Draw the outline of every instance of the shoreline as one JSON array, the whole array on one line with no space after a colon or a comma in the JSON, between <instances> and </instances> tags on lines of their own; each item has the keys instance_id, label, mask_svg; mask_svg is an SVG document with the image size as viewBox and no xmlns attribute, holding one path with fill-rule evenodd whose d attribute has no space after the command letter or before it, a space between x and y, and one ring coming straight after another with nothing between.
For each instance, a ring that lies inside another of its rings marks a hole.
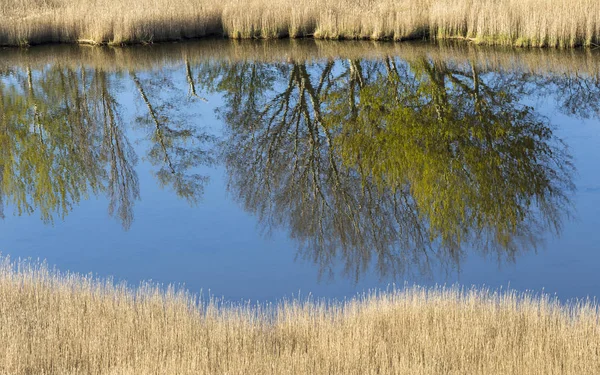
<instances>
[{"instance_id":1,"label":"shoreline","mask_svg":"<svg viewBox=\"0 0 600 375\"><path fill-rule=\"evenodd\" d=\"M43 46L62 45L87 46L98 47L119 47L142 46L149 46L174 43L185 43L211 40L230 41L283 41L287 40L302 41L351 42L373 42L394 44L405 43L458 43L486 47L496 47L540 50L587 50L592 51L600 49L600 44L590 43L589 45L581 44L565 47L542 45L531 45L518 43L510 44L506 44L499 39L496 43L494 38L483 41L479 39L458 36L429 38L425 37L406 38L397 40L389 38L383 38L377 39L365 37L365 38L342 37L332 38L322 38L309 35L298 37L293 37L287 36L266 38L258 37L238 38L220 34L210 34L194 37L163 39L148 41L142 40L119 42L101 41L97 41L90 39L83 39L68 41L48 41L33 43L7 44L0 44L0 49L12 49L31 48Z\"/></svg>"},{"instance_id":2,"label":"shoreline","mask_svg":"<svg viewBox=\"0 0 600 375\"><path fill-rule=\"evenodd\" d=\"M207 300L177 288L143 283L135 289L108 279L59 272L40 262L12 261L5 257L0 262L0 343L5 349L4 359L0 363L0 372L18 375L34 373L139 374L171 373L184 374L281 374L326 374L403 373L420 374L463 373L501 374L596 373L600 370L600 315L597 302L591 299L562 303L549 295L459 287L412 287L364 293L343 301L312 298L285 300L271 304L231 303L212 298Z\"/></svg>"},{"instance_id":3,"label":"shoreline","mask_svg":"<svg viewBox=\"0 0 600 375\"><path fill-rule=\"evenodd\" d=\"M600 70L600 51L582 48L563 50L548 48L520 48L504 46L484 46L454 41L426 42L416 41L400 43L371 41L333 41L309 39L239 40L209 37L178 42L164 42L147 45L134 44L126 47L101 45L97 46L74 44L46 44L28 48L8 47L0 48L0 68L19 67L39 68L51 62L76 66L83 65L90 68L123 71L134 69L154 69L165 64L172 66L187 63L196 63L209 60L241 62L239 61L276 62L313 61L336 59L381 59L392 55L405 59L427 58L449 60L459 64L472 62L482 69L520 70L538 74L586 74L594 77Z\"/></svg>"}]
</instances>

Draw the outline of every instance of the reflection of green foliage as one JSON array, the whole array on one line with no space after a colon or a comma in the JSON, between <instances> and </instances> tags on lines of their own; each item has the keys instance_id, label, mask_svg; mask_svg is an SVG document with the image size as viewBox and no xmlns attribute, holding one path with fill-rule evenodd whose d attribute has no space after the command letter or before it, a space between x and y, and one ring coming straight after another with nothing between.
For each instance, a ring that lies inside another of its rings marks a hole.
<instances>
[{"instance_id":1,"label":"reflection of green foliage","mask_svg":"<svg viewBox=\"0 0 600 375\"><path fill-rule=\"evenodd\" d=\"M431 254L439 259L449 258L457 262L467 243L495 250L511 258L527 238L534 241L537 231L560 227L560 217L568 203L565 193L571 188L569 157L545 121L530 108L517 103L524 94L521 77L504 74L483 74L474 66L456 66L422 59L409 63L386 59L382 61L329 62L308 67L297 62L275 70L257 62L251 71L280 73L269 90L250 93L246 84L226 78L241 75L242 66L232 66L230 72L221 73L226 85L217 75L205 80L207 85L228 90L224 117L231 130L226 157L232 188L245 203L247 209L257 213L265 224L289 226L292 236L300 240L302 252L327 269L340 257L344 259L346 271L358 275L371 261L374 254L381 273L405 270L408 262L428 267Z\"/></svg>"},{"instance_id":2,"label":"reflection of green foliage","mask_svg":"<svg viewBox=\"0 0 600 375\"><path fill-rule=\"evenodd\" d=\"M380 187L407 187L418 206L420 215L428 221L431 238L440 237L443 243L457 244L472 231L489 230L498 244L507 247L514 236L522 231L535 205L544 210L545 218L556 224L556 214L550 211L563 198L564 190L570 186L568 175L568 159L561 149L553 146L553 135L547 124L537 116L532 107L518 105L519 96L508 90L504 83L494 87L494 82L484 83L476 70L465 72L423 60L416 63L414 78L418 88L397 85L398 79L379 78L375 83L361 90L360 101L362 110L357 118L343 123L339 144L345 162L351 165L360 165L360 169L371 175Z\"/></svg>"},{"instance_id":3,"label":"reflection of green foliage","mask_svg":"<svg viewBox=\"0 0 600 375\"><path fill-rule=\"evenodd\" d=\"M50 222L55 218L63 218L82 199L91 194L105 193L109 199L108 214L117 216L125 228L129 227L133 219L133 204L139 197L138 177L134 169L138 159L125 133L120 107L115 98L115 86L123 76L109 76L105 71L81 68L63 68L57 64L35 72L29 69L3 71L0 83L0 217L6 204L13 206L17 214L30 214L38 210L43 221ZM147 84L145 88L136 74L132 72L132 78L149 110L150 115L140 121L153 127L148 157L153 164L161 166L156 173L160 185L172 185L178 195L194 202L202 195L206 177L190 171L213 160L205 146L214 139L187 122L174 116L176 100L164 101L157 105L150 102L153 97L159 97L161 90L171 84L168 78L160 86ZM192 72L188 63L187 72Z\"/></svg>"},{"instance_id":4,"label":"reflection of green foliage","mask_svg":"<svg viewBox=\"0 0 600 375\"><path fill-rule=\"evenodd\" d=\"M90 110L82 100L84 90L77 80L70 79L75 72L61 69L49 69L40 79L35 79L30 71L25 75L16 76L13 84L0 83L1 101L0 163L2 167L2 194L6 200L14 205L18 213L29 213L38 208L43 220L51 220L54 213L62 217L83 197L100 189L99 170L93 160L96 156L88 146L98 137L89 126Z\"/></svg>"},{"instance_id":5,"label":"reflection of green foliage","mask_svg":"<svg viewBox=\"0 0 600 375\"><path fill-rule=\"evenodd\" d=\"M227 104L219 110L228 127L228 139L222 152L230 177L230 187L250 211L255 212L266 226L287 226L300 245L300 254L320 264L323 271L330 271L341 258L347 272L357 277L373 262L383 274L406 272L412 264L428 269L431 258L458 263L467 245L496 251L499 257L513 259L517 251L531 246L540 230L559 229L561 214L565 212L572 168L569 157L545 120L530 107L519 104L531 85L540 84L541 80L528 74L480 71L475 64L459 65L419 58L407 62L389 58L378 61L325 61L311 65L296 62L271 64L243 62L229 64L210 62L195 67L186 62L184 72L192 100L201 99L196 88L222 93ZM69 69L55 66L36 72L17 70L4 72L0 85L0 199L20 213L39 211L45 221L64 216L87 194L105 193L110 197L109 212L119 217L127 228L133 217L133 203L139 196L135 154L127 138L114 93L118 77L89 69ZM149 148L145 154L161 186L170 186L181 197L193 202L201 197L207 179L196 168L214 162L210 145L215 140L190 121L180 100L182 95L168 69L151 75L129 72L144 112L136 120L148 133Z\"/></svg>"}]
</instances>

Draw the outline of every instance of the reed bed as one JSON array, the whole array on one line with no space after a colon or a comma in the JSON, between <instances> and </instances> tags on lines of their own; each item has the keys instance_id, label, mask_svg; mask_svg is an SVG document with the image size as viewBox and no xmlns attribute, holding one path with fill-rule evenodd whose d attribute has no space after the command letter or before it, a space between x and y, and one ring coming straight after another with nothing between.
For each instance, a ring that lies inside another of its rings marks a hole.
<instances>
[{"instance_id":1,"label":"reed bed","mask_svg":"<svg viewBox=\"0 0 600 375\"><path fill-rule=\"evenodd\" d=\"M459 38L485 44L561 48L581 46L596 47L600 44L600 5L597 0L319 0L225 0L219 1L197 0L133 0L129 2L113 0L0 0L0 45L25 45L58 42L105 44L143 43L218 35L234 38L255 38L312 37L320 39L366 39L379 40L438 39Z\"/></svg>"},{"instance_id":2,"label":"reed bed","mask_svg":"<svg viewBox=\"0 0 600 375\"><path fill-rule=\"evenodd\" d=\"M598 305L589 301L565 304L546 296L453 287L423 288L415 287L364 294L345 301L289 300L273 304L235 304L199 299L187 292L145 284L135 289L87 276L60 273L36 262L13 262L3 257L0 266L0 374L362 374L592 374L600 372L600 326Z\"/></svg>"}]
</instances>

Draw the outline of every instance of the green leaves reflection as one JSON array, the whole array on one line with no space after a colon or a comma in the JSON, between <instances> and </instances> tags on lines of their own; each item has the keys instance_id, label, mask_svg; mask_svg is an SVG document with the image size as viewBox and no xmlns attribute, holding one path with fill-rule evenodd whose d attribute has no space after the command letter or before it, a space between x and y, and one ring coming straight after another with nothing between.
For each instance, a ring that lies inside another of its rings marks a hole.
<instances>
[{"instance_id":1,"label":"green leaves reflection","mask_svg":"<svg viewBox=\"0 0 600 375\"><path fill-rule=\"evenodd\" d=\"M29 68L3 71L0 76L0 214L4 215L4 205L11 205L18 214L31 214L37 210L44 222L51 222L56 218L63 219L80 200L101 193L107 195L109 214L117 217L125 229L130 227L134 217L133 203L140 198L139 182L135 168L138 157L127 135L127 128L122 117L123 109L114 98L128 78L122 74L83 67L66 67L56 64L34 72ZM162 186L171 185L178 194L193 203L201 196L206 177L193 173L193 168L211 162L211 155L206 145L214 140L186 121L176 118L171 111L177 98L161 98L158 105L150 103L152 93L158 90L149 83L144 82L132 72L132 79L139 92L139 100L146 105L149 112L138 117L141 128L149 129L147 158L160 169L155 174ZM154 121L145 121L150 116Z\"/></svg>"},{"instance_id":2,"label":"green leaves reflection","mask_svg":"<svg viewBox=\"0 0 600 375\"><path fill-rule=\"evenodd\" d=\"M196 167L213 164L218 153L228 171L229 187L248 211L256 215L267 231L284 226L299 246L299 255L317 263L324 274L332 274L341 261L346 275L357 279L374 263L382 278L412 272L427 272L439 263L456 268L471 248L512 262L519 252L534 248L546 231L560 232L562 221L569 213L573 168L566 146L554 134L548 120L522 102L544 90L563 90L563 110L577 114L573 102L586 95L580 79L542 76L517 71L486 71L477 63L455 63L416 55L406 60L397 59L270 63L210 60L150 71L111 72L85 67L50 65L36 71L26 68L0 71L0 215L5 206L12 206L19 215L38 211L45 222L64 217L80 200L94 194L105 194L109 199L108 211L129 228L134 218L134 202L140 198L136 150L151 164L157 181L191 203L201 199L207 179ZM225 141L219 142L200 127L187 107L202 100L203 91L219 93L225 100L217 111L226 124ZM146 137L140 142L131 142L123 108L115 97L128 89L137 102L137 113L132 122ZM588 99L591 112L598 108Z\"/></svg>"},{"instance_id":3,"label":"green leaves reflection","mask_svg":"<svg viewBox=\"0 0 600 375\"><path fill-rule=\"evenodd\" d=\"M80 200L104 190L110 198L109 211L117 215L126 227L130 226L132 215L131 203L139 197L139 187L133 167L136 157L128 141L124 135L116 101L111 93L113 83L105 72L82 69L64 69L55 65L35 74L31 70L7 72L5 79L0 80L0 137L1 195L6 203L13 205L18 213L32 213L35 209L39 210L42 220L51 222L54 216L63 218Z\"/></svg>"},{"instance_id":4,"label":"green leaves reflection","mask_svg":"<svg viewBox=\"0 0 600 375\"><path fill-rule=\"evenodd\" d=\"M565 146L554 135L548 121L520 101L529 93L527 84L536 78L522 73L481 72L476 64L454 64L420 57L410 61L389 58L377 61L330 61L316 64L296 63L270 65L258 63L219 64L207 65L199 77L209 90L223 91L227 101L220 111L229 128L224 156L230 179L230 189L240 198L247 210L256 214L267 229L284 225L298 242L300 254L320 265L322 271L332 274L337 262L342 261L347 274L357 279L374 261L382 276L400 274L414 269L429 270L434 259L450 266L457 266L469 247L496 255L499 259L513 260L519 251L534 248L543 230L559 231L564 214L568 213L573 168Z\"/></svg>"}]
</instances>

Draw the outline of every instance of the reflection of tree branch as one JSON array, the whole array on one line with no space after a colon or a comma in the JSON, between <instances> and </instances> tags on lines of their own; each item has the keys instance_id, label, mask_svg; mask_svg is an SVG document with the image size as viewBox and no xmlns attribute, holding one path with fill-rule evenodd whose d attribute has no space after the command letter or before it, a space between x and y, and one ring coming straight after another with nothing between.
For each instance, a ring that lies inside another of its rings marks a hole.
<instances>
[{"instance_id":1,"label":"reflection of tree branch","mask_svg":"<svg viewBox=\"0 0 600 375\"><path fill-rule=\"evenodd\" d=\"M144 90L140 82L135 73L131 72L132 78L139 92L142 99L147 107L149 114L153 121L155 126L155 133L162 149L164 154L164 160L170 170L172 174L175 174L175 169L171 160L165 144L163 126L158 119L157 115Z\"/></svg>"},{"instance_id":2,"label":"reflection of tree branch","mask_svg":"<svg viewBox=\"0 0 600 375\"><path fill-rule=\"evenodd\" d=\"M119 125L116 102L110 96L106 74L98 71L89 79L83 66L77 69L49 66L35 73L28 65L24 72L14 71L16 85L10 91L10 100L1 102L0 120L3 131L1 136L0 161L3 171L3 197L13 205L17 214L39 212L43 221L52 222L55 217L64 218L75 204L90 193L106 192L110 196L109 211L111 216L118 201L118 215L124 227L129 227L132 219L132 200L137 198L137 177L130 163L136 159L131 149L128 156L126 144L117 137L118 145L112 144L107 148L106 138L116 137ZM109 156L108 175L103 164ZM5 97L4 88L0 83L1 97Z\"/></svg>"},{"instance_id":3,"label":"reflection of tree branch","mask_svg":"<svg viewBox=\"0 0 600 375\"><path fill-rule=\"evenodd\" d=\"M201 148L204 144L212 142L214 138L201 130L198 125L190 126L178 116L179 113L171 100L158 97L153 105L151 98L152 82L145 87L141 80L134 72L129 73L148 111L149 119L148 123L152 125L154 135L151 140L156 144L149 150L148 155L154 165L159 159L163 165L155 174L162 186L171 185L179 196L186 199L192 204L198 201L203 193L208 177L193 172L194 168L203 165L208 165L213 162L212 151ZM161 95L172 91L173 87L166 78L161 83ZM161 114L166 108L169 112ZM138 119L144 124L146 120Z\"/></svg>"},{"instance_id":4,"label":"reflection of tree branch","mask_svg":"<svg viewBox=\"0 0 600 375\"><path fill-rule=\"evenodd\" d=\"M410 264L429 270L434 259L445 266L459 266L465 243L492 249L510 259L515 255L518 239L538 226L532 201L550 217L549 223L558 222L560 210L545 209L561 204L569 187L569 168L556 167L555 162L568 162L568 155L562 153L546 123L529 108L517 104L525 91L504 74L487 76L471 63L468 69L422 58L415 62L397 63L390 57L381 62L352 61L338 65L333 61L322 64L293 63L278 69L279 75L270 86L255 86L254 79L274 72L268 64L234 65L215 86L223 88L227 104L220 110L231 130L225 153L231 188L244 201L246 209L256 213L266 226L283 225L300 245L299 253L332 274L335 260L343 259L344 271L358 277L372 260L382 274L407 272Z\"/></svg>"},{"instance_id":5,"label":"reflection of tree branch","mask_svg":"<svg viewBox=\"0 0 600 375\"><path fill-rule=\"evenodd\" d=\"M139 198L139 184L137 175L133 167L137 160L134 152L122 131L121 127L118 123L118 114L115 109L116 103L109 93L105 75L100 73L99 77L101 89L101 96L105 118L105 132L108 136L105 140L110 157L109 192L110 199L109 210L111 214L115 211L115 206L125 228L129 228L133 220L133 201Z\"/></svg>"}]
</instances>

